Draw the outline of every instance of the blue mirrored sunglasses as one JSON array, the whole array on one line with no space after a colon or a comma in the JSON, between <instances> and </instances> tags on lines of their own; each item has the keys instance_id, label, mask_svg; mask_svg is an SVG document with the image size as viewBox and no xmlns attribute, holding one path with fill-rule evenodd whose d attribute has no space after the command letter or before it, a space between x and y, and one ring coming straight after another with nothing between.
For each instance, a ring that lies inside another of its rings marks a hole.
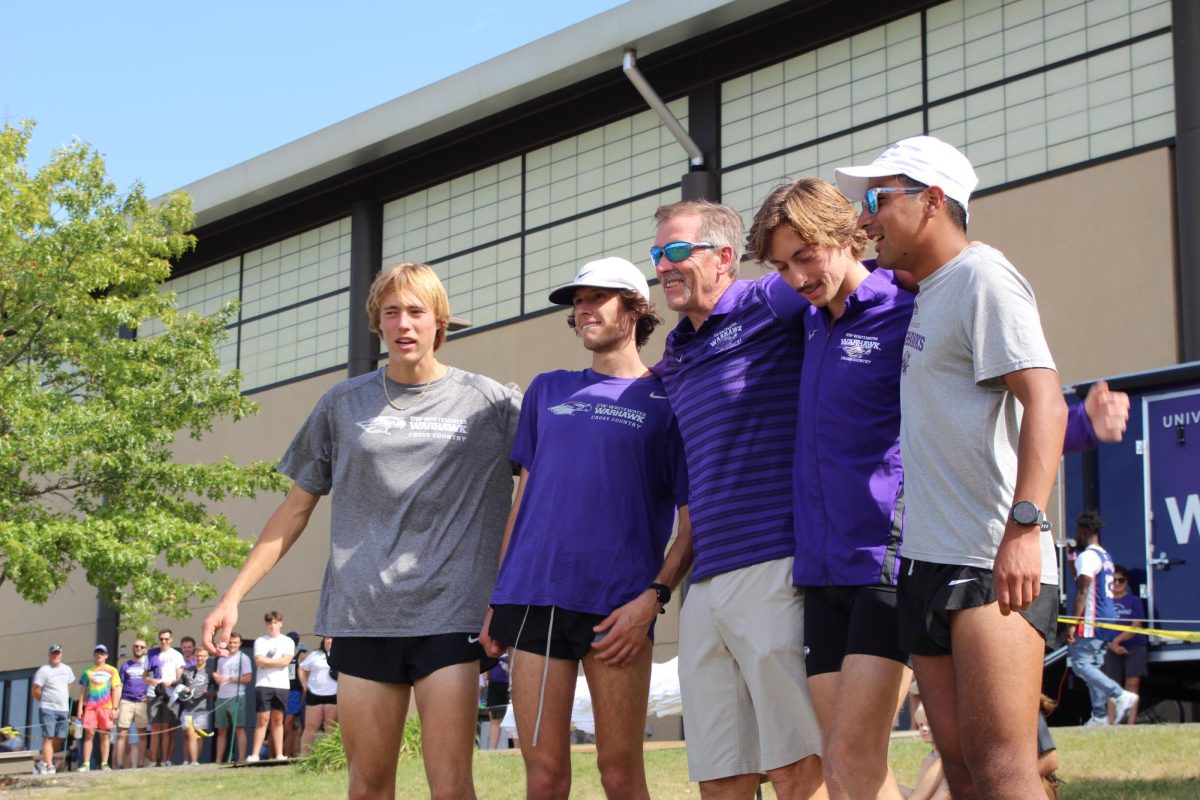
<instances>
[{"instance_id":1,"label":"blue mirrored sunglasses","mask_svg":"<svg viewBox=\"0 0 1200 800\"><path fill-rule=\"evenodd\" d=\"M902 194L918 194L926 190L924 188L910 187L880 187L868 189L862 204L863 209L872 214L878 213L879 203L879 195L895 193Z\"/></svg>"},{"instance_id":2,"label":"blue mirrored sunglasses","mask_svg":"<svg viewBox=\"0 0 1200 800\"><path fill-rule=\"evenodd\" d=\"M689 257L694 249L713 249L715 245L705 242L695 243L683 241L669 242L662 247L655 246L651 247L650 252L653 264L657 267L664 254L670 263L677 263L683 261Z\"/></svg>"}]
</instances>

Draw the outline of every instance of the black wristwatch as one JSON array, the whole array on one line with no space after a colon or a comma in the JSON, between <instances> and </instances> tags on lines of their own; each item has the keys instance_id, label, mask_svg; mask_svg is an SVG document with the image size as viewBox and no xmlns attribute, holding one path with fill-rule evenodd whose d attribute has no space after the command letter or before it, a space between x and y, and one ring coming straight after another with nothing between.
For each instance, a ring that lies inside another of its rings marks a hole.
<instances>
[{"instance_id":1,"label":"black wristwatch","mask_svg":"<svg viewBox=\"0 0 1200 800\"><path fill-rule=\"evenodd\" d=\"M1009 520L1013 521L1020 525L1027 526L1038 525L1041 531L1050 531L1051 525L1043 511L1030 501L1024 500L1014 503L1010 509Z\"/></svg>"},{"instance_id":2,"label":"black wristwatch","mask_svg":"<svg viewBox=\"0 0 1200 800\"><path fill-rule=\"evenodd\" d=\"M665 613L665 608L671 599L672 593L670 587L660 583L652 583L649 588L655 591L657 600L660 605L660 614Z\"/></svg>"}]
</instances>

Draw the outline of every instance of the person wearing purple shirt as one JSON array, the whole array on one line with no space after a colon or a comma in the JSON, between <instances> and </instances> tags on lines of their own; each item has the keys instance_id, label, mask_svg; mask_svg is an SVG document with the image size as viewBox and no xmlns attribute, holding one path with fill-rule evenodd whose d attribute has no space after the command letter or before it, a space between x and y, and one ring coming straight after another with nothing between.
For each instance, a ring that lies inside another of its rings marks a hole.
<instances>
[{"instance_id":1,"label":"person wearing purple shirt","mask_svg":"<svg viewBox=\"0 0 1200 800\"><path fill-rule=\"evenodd\" d=\"M703 796L751 797L764 771L781 797L809 797L821 790L820 733L808 692L803 653L803 598L791 582L794 543L791 489L800 367L803 350L802 319L808 304L775 273L755 281L735 280L745 240L740 214L725 206L701 201L676 203L658 209L656 234L651 253L669 308L686 316L669 335L663 359L657 367L677 416L687 458L695 565L691 587L680 617L679 666L690 778L700 782Z\"/></svg>"},{"instance_id":2,"label":"person wearing purple shirt","mask_svg":"<svg viewBox=\"0 0 1200 800\"><path fill-rule=\"evenodd\" d=\"M1108 642L1102 669L1106 675L1123 686L1126 691L1136 694L1140 691L1140 680L1147 675L1147 653L1148 639L1144 634L1122 631ZM1144 604L1139 596L1133 593L1128 570L1124 566L1116 565L1114 571L1112 600L1115 612L1116 622L1136 628L1146 628ZM1128 724L1135 724L1138 710L1135 702L1125 719ZM1114 708L1110 706L1110 723L1115 717Z\"/></svg>"},{"instance_id":3,"label":"person wearing purple shirt","mask_svg":"<svg viewBox=\"0 0 1200 800\"><path fill-rule=\"evenodd\" d=\"M611 257L584 264L572 283L551 293L550 302L574 306L568 321L592 356L592 368L581 371L557 371L538 375L526 391L511 458L522 467L516 497L502 546L500 572L480 638L492 656L511 646L512 700L531 797L565 797L570 793L570 717L580 662L589 685L596 722L597 754L603 788L609 798L648 798L642 752L651 667L652 625L691 564L687 474L678 428L661 381L644 367L638 352L661 321L650 302L647 282L636 266L624 259ZM667 552L677 508L680 522L678 536Z\"/></svg>"},{"instance_id":4,"label":"person wearing purple shirt","mask_svg":"<svg viewBox=\"0 0 1200 800\"><path fill-rule=\"evenodd\" d=\"M912 312L913 294L901 288L893 272L860 262L868 241L852 205L834 186L818 178L806 178L775 188L755 215L749 243L757 260L774 268L788 285L811 304L804 316L804 350L797 421L792 498L794 513L794 584L805 589L804 638L808 684L822 730L824 778L832 797L902 798L899 787L887 767L889 735L896 702L905 682L907 654L900 648L896 630L896 586L903 519L903 473L898 436L900 423L899 390L902 343Z\"/></svg>"},{"instance_id":5,"label":"person wearing purple shirt","mask_svg":"<svg viewBox=\"0 0 1200 800\"><path fill-rule=\"evenodd\" d=\"M132 644L133 656L120 665L118 672L123 686L117 721L118 733L116 744L115 763L119 769L126 766L125 755L130 726L135 726L136 731L143 731L149 726L148 697L149 687L143 678L149 667L146 642L139 638ZM131 765L135 766L140 763L141 739L139 736L138 743L132 745Z\"/></svg>"}]
</instances>

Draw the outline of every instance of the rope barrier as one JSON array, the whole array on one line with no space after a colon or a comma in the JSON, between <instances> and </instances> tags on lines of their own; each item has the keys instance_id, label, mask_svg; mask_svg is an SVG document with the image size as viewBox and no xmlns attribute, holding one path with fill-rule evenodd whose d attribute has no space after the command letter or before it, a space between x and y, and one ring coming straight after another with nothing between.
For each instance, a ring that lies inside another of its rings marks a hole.
<instances>
[{"instance_id":1,"label":"rope barrier","mask_svg":"<svg viewBox=\"0 0 1200 800\"><path fill-rule=\"evenodd\" d=\"M1086 622L1089 626L1111 630L1174 639L1192 642L1200 642L1200 631L1193 631L1171 630L1157 628L1139 627L1107 621ZM1081 618L1077 617L1060 616L1057 621L1072 625L1085 621ZM1175 622L1195 622L1188 620L1178 620Z\"/></svg>"}]
</instances>

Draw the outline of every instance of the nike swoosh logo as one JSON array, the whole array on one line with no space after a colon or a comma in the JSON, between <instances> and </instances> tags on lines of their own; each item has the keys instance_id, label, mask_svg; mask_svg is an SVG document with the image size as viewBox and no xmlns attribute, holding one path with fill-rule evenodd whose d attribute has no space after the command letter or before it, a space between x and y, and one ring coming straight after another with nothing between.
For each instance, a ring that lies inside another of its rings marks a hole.
<instances>
[{"instance_id":1,"label":"nike swoosh logo","mask_svg":"<svg viewBox=\"0 0 1200 800\"><path fill-rule=\"evenodd\" d=\"M809 331L808 335L808 339L814 338L812 337L815 336L816 332L814 329L813 331Z\"/></svg>"},{"instance_id":2,"label":"nike swoosh logo","mask_svg":"<svg viewBox=\"0 0 1200 800\"><path fill-rule=\"evenodd\" d=\"M473 636L468 635L467 639L469 644L477 643L479 641L479 637L477 636L471 637Z\"/></svg>"},{"instance_id":3,"label":"nike swoosh logo","mask_svg":"<svg viewBox=\"0 0 1200 800\"><path fill-rule=\"evenodd\" d=\"M952 586L962 584L970 582L977 580L977 578L965 578L963 579L958 579L950 581L947 585Z\"/></svg>"},{"instance_id":4,"label":"nike swoosh logo","mask_svg":"<svg viewBox=\"0 0 1200 800\"><path fill-rule=\"evenodd\" d=\"M656 392L652 391L649 396L654 399L668 399L667 395L660 394Z\"/></svg>"}]
</instances>

